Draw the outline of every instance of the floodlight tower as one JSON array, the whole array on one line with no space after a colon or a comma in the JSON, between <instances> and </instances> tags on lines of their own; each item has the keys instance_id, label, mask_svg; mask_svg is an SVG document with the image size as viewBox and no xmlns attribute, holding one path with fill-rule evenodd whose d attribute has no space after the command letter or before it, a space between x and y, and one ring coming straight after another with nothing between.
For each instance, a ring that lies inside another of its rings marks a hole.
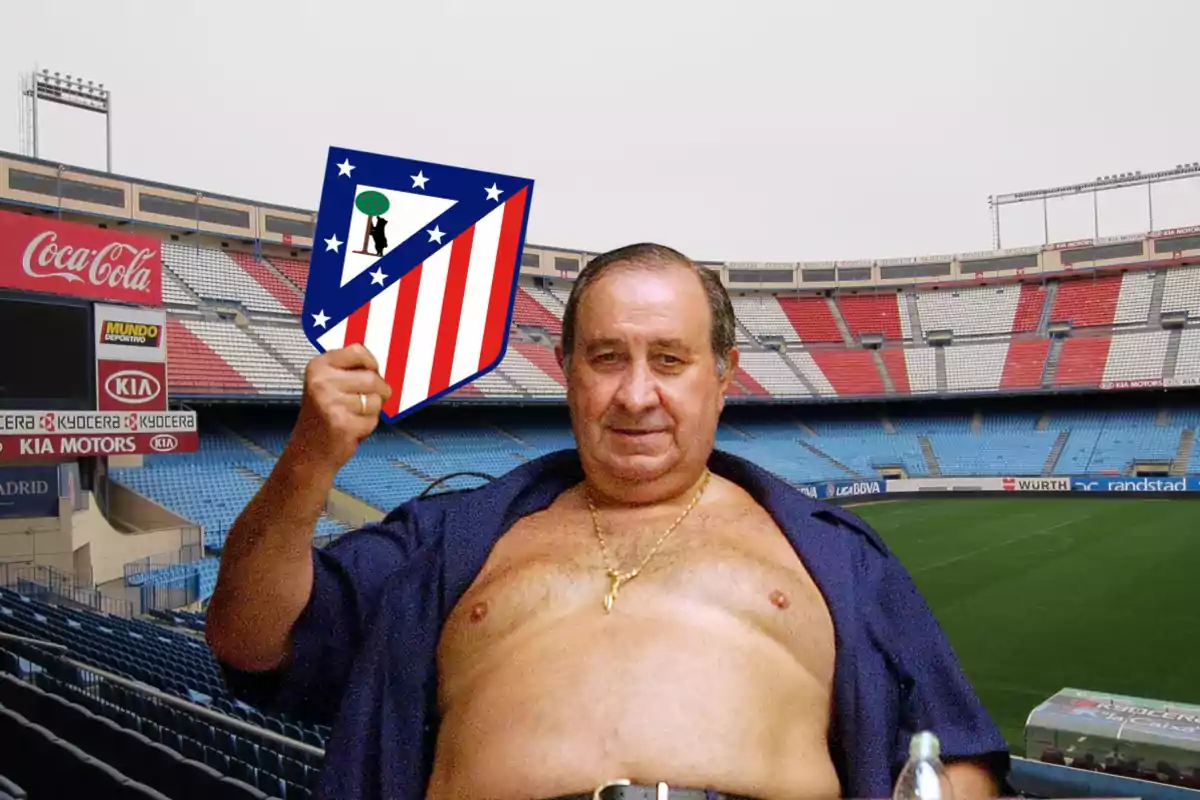
<instances>
[{"instance_id":1,"label":"floodlight tower","mask_svg":"<svg viewBox=\"0 0 1200 800\"><path fill-rule=\"evenodd\" d=\"M103 85L79 77L43 69L21 76L21 135L28 155L39 158L39 121L38 116L39 100L104 115L106 124L105 134L106 146L106 171L112 173L112 92Z\"/></svg>"},{"instance_id":2,"label":"floodlight tower","mask_svg":"<svg viewBox=\"0 0 1200 800\"><path fill-rule=\"evenodd\" d=\"M1177 165L1173 168L1145 174L1140 171L1117 173L1099 177L1093 181L1050 188L1024 191L1000 195L989 195L988 203L992 219L993 245L996 250L1002 249L1000 212L1001 206L1038 201L1042 203L1045 244L1049 244L1048 199L1091 193L1093 201L1094 238L1100 239L1098 198L1099 192L1145 185L1149 230L1154 231L1153 185L1170 181L1200 178L1200 161L1187 164Z\"/></svg>"}]
</instances>

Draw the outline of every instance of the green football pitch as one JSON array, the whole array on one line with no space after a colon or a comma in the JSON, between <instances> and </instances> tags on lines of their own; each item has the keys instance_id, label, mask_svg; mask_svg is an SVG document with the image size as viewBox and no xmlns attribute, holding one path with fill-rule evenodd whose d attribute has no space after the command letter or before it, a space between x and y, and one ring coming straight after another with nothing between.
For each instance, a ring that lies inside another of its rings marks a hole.
<instances>
[{"instance_id":1,"label":"green football pitch","mask_svg":"<svg viewBox=\"0 0 1200 800\"><path fill-rule=\"evenodd\" d=\"M1064 686L1180 702L1200 703L1200 502L1184 500L1092 499L949 499L905 500L861 504L850 508L870 523L905 564L942 626L973 685L1017 755L1023 755L1023 726L1032 708Z\"/></svg>"}]
</instances>

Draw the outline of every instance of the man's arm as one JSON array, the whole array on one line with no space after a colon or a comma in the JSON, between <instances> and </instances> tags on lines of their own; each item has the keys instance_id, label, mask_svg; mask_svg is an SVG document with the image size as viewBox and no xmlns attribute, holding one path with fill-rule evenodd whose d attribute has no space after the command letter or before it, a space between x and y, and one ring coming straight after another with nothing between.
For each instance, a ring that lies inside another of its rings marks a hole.
<instances>
[{"instance_id":1,"label":"man's arm","mask_svg":"<svg viewBox=\"0 0 1200 800\"><path fill-rule=\"evenodd\" d=\"M964 761L946 764L947 775L954 793L955 800L983 800L999 797L999 786L990 766L986 764L972 761Z\"/></svg>"},{"instance_id":2,"label":"man's arm","mask_svg":"<svg viewBox=\"0 0 1200 800\"><path fill-rule=\"evenodd\" d=\"M206 638L234 691L258 701L279 698L281 671L302 696L312 670L293 670L297 633L305 632L306 662L314 661L312 653L338 653L341 658L320 677L324 693L336 693L350 662L354 635L386 575L398 565L408 544L399 546L404 523L370 527L345 537L335 546L319 552L312 547L313 533L336 475L378 423L380 407L391 391L378 374L376 363L367 350L357 345L318 356L307 366L304 397L292 437L271 474L229 531L206 623Z\"/></svg>"}]
</instances>

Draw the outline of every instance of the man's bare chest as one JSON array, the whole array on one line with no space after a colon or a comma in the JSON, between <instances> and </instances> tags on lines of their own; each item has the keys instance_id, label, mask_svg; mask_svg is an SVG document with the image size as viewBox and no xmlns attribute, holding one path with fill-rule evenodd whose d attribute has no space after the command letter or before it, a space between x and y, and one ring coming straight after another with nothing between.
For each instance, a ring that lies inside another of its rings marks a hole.
<instances>
[{"instance_id":1,"label":"man's bare chest","mask_svg":"<svg viewBox=\"0 0 1200 800\"><path fill-rule=\"evenodd\" d=\"M444 630L439 654L443 670L455 670L457 665L485 661L492 650L560 624L603 616L608 624L620 625L624 615L661 621L661 625L709 619L716 625L734 625L750 636L769 640L791 653L824 685L833 679L833 625L823 598L788 541L765 513L729 515L699 513L673 534L647 562L643 560L658 538L652 530L623 531L616 525L605 534L610 558L605 559L587 514L534 515L517 523L495 546L482 571L451 613ZM612 585L606 571L611 566L624 573L640 566L637 576L622 585L611 615L605 613L603 600Z\"/></svg>"}]
</instances>

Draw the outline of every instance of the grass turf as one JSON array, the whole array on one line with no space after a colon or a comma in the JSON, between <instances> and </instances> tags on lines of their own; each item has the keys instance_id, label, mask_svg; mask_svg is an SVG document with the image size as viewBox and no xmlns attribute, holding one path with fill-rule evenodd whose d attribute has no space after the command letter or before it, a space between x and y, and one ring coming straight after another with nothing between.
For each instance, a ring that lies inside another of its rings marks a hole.
<instances>
[{"instance_id":1,"label":"grass turf","mask_svg":"<svg viewBox=\"0 0 1200 800\"><path fill-rule=\"evenodd\" d=\"M905 564L939 620L974 687L1017 755L1023 755L1023 728L1031 708L1065 686L1180 702L1200 703L1200 640L1196 634L1196 571L1200 561L1200 502L1182 500L1029 498L953 499L867 503L851 509L871 524Z\"/></svg>"}]
</instances>

